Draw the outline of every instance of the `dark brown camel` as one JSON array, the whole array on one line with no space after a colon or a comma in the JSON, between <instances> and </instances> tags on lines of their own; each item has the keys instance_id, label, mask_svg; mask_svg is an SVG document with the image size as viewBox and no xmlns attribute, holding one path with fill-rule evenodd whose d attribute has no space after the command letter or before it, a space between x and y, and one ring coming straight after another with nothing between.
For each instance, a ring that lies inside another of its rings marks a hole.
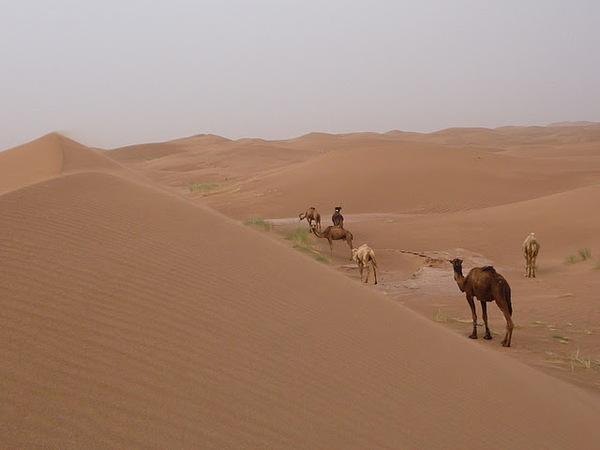
<instances>
[{"instance_id":1,"label":"dark brown camel","mask_svg":"<svg viewBox=\"0 0 600 450\"><path fill-rule=\"evenodd\" d=\"M300 213L299 216L300 220L306 219L309 225L309 231L312 227L313 222L317 225L319 232L321 229L321 217L320 215L314 207L309 207L304 213Z\"/></svg>"},{"instance_id":2,"label":"dark brown camel","mask_svg":"<svg viewBox=\"0 0 600 450\"><path fill-rule=\"evenodd\" d=\"M332 216L332 222L334 226L338 226L342 228L343 228L343 224L344 218L342 214L340 212L342 208L341 206L337 206L333 215Z\"/></svg>"},{"instance_id":3,"label":"dark brown camel","mask_svg":"<svg viewBox=\"0 0 600 450\"><path fill-rule=\"evenodd\" d=\"M484 339L492 339L491 333L488 326L487 302L497 301L496 303L505 316L506 322L506 333L504 338L501 343L503 347L510 347L514 325L512 319L511 289L507 281L491 266L477 267L470 270L465 278L462 273L462 260L457 258L448 261L453 265L454 273L454 278L460 290L465 293L472 313L473 330L469 338L473 339L477 339L477 318L474 297L481 301L482 313L486 331Z\"/></svg>"},{"instance_id":4,"label":"dark brown camel","mask_svg":"<svg viewBox=\"0 0 600 450\"><path fill-rule=\"evenodd\" d=\"M331 256L333 252L333 240L346 240L351 251L350 258L352 260L353 236L351 232L340 227L334 226L329 226L322 231L317 230L316 224L311 225L311 232L319 238L324 238L328 240L330 248Z\"/></svg>"}]
</instances>

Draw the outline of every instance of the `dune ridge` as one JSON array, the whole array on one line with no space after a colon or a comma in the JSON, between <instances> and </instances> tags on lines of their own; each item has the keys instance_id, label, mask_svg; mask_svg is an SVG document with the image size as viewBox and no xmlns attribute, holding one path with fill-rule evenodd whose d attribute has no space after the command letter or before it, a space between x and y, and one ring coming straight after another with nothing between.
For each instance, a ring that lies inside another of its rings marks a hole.
<instances>
[{"instance_id":1,"label":"dune ridge","mask_svg":"<svg viewBox=\"0 0 600 450\"><path fill-rule=\"evenodd\" d=\"M492 352L427 320L376 291L365 289L343 274L190 199L138 179L96 151L68 141L59 151L49 142L52 158L36 150L45 146L40 143L18 150L38 155L40 170L36 176L18 176L0 197L0 289L2 306L0 376L2 389L0 447L119 448L476 448L592 448L599 441L600 397L549 376L497 352Z\"/></svg>"}]
</instances>

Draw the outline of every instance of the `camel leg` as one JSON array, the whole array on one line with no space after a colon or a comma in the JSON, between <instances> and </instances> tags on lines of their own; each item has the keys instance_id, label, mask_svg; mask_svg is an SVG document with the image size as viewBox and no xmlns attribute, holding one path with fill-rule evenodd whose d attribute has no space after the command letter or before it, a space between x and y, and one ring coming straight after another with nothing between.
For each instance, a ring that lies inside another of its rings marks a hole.
<instances>
[{"instance_id":1,"label":"camel leg","mask_svg":"<svg viewBox=\"0 0 600 450\"><path fill-rule=\"evenodd\" d=\"M328 240L330 248L330 255L333 256L333 244L332 240Z\"/></svg>"},{"instance_id":2,"label":"camel leg","mask_svg":"<svg viewBox=\"0 0 600 450\"><path fill-rule=\"evenodd\" d=\"M488 340L492 340L492 336L488 325L487 302L481 301L482 312L482 316L484 321L485 327L485 332L484 339Z\"/></svg>"},{"instance_id":3,"label":"camel leg","mask_svg":"<svg viewBox=\"0 0 600 450\"><path fill-rule=\"evenodd\" d=\"M476 310L474 302L473 297L467 296L467 300L469 305L471 309L472 315L473 330L470 336L468 337L471 339L477 339L477 319Z\"/></svg>"},{"instance_id":4,"label":"camel leg","mask_svg":"<svg viewBox=\"0 0 600 450\"><path fill-rule=\"evenodd\" d=\"M532 277L533 275L533 259L531 254L527 253L526 254L526 277Z\"/></svg>"},{"instance_id":5,"label":"camel leg","mask_svg":"<svg viewBox=\"0 0 600 450\"><path fill-rule=\"evenodd\" d=\"M347 240L346 238L346 241L350 249L350 260L354 259L352 257L352 253L353 245L351 240Z\"/></svg>"},{"instance_id":6,"label":"camel leg","mask_svg":"<svg viewBox=\"0 0 600 450\"><path fill-rule=\"evenodd\" d=\"M535 257L531 255L527 255L526 273L526 277L535 277Z\"/></svg>"},{"instance_id":7,"label":"camel leg","mask_svg":"<svg viewBox=\"0 0 600 450\"><path fill-rule=\"evenodd\" d=\"M367 263L366 266L366 277L364 282L365 284L369 282L368 281L370 273L370 267Z\"/></svg>"},{"instance_id":8,"label":"camel leg","mask_svg":"<svg viewBox=\"0 0 600 450\"><path fill-rule=\"evenodd\" d=\"M510 347L512 337L512 333L514 328L514 324L512 320L511 316L508 310L508 306L504 303L498 305L505 316L506 322L506 333L504 338L501 343L503 347Z\"/></svg>"},{"instance_id":9,"label":"camel leg","mask_svg":"<svg viewBox=\"0 0 600 450\"><path fill-rule=\"evenodd\" d=\"M362 283L363 277L363 265L359 260L358 264L359 268L359 272L361 281Z\"/></svg>"},{"instance_id":10,"label":"camel leg","mask_svg":"<svg viewBox=\"0 0 600 450\"><path fill-rule=\"evenodd\" d=\"M377 277L376 267L373 263L373 269L375 281L374 284L378 284Z\"/></svg>"}]
</instances>

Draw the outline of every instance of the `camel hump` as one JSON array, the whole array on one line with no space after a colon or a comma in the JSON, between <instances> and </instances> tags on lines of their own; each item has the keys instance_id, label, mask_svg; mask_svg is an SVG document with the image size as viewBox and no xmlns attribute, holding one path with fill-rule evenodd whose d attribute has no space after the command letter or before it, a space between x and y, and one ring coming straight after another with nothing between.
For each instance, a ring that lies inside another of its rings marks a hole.
<instances>
[{"instance_id":1,"label":"camel hump","mask_svg":"<svg viewBox=\"0 0 600 450\"><path fill-rule=\"evenodd\" d=\"M485 265L487 266L483 266L482 269L483 271L487 271L495 273L496 271L494 267L490 265Z\"/></svg>"}]
</instances>

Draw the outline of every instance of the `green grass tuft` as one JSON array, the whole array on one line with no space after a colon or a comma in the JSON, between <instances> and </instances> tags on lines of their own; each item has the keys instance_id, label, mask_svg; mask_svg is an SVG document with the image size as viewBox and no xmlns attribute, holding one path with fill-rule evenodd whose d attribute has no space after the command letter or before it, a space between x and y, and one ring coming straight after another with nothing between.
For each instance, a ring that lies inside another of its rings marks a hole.
<instances>
[{"instance_id":1,"label":"green grass tuft","mask_svg":"<svg viewBox=\"0 0 600 450\"><path fill-rule=\"evenodd\" d=\"M283 229L282 233L285 238L286 239L292 242L294 248L304 252L315 254L318 261L323 262L329 262L329 259L325 256L321 254L314 243L314 239L311 238L311 234L307 228L306 228L299 225L294 227L287 227Z\"/></svg>"},{"instance_id":2,"label":"green grass tuft","mask_svg":"<svg viewBox=\"0 0 600 450\"><path fill-rule=\"evenodd\" d=\"M245 219L243 223L246 225L250 225L255 226L262 229L266 231L269 231L273 229L273 224L270 222L264 219L256 218L247 218L249 219Z\"/></svg>"},{"instance_id":3,"label":"green grass tuft","mask_svg":"<svg viewBox=\"0 0 600 450\"><path fill-rule=\"evenodd\" d=\"M215 189L219 187L219 184L215 182L210 182L206 183L196 183L190 186L190 189L189 187L191 193L203 192L207 192Z\"/></svg>"}]
</instances>

